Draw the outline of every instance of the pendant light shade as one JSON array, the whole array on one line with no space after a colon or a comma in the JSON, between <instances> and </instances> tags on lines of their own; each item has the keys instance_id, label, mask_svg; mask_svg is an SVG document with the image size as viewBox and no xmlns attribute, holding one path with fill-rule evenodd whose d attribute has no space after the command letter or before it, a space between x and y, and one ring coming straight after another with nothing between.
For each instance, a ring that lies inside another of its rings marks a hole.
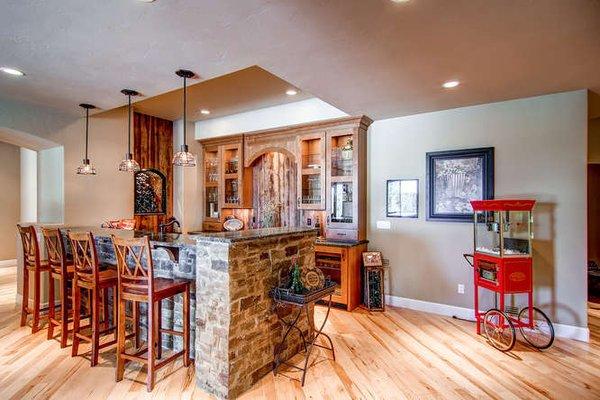
<instances>
[{"instance_id":1,"label":"pendant light shade","mask_svg":"<svg viewBox=\"0 0 600 400\"><path fill-rule=\"evenodd\" d=\"M80 104L79 106L85 109L85 158L82 160L82 164L77 168L76 173L80 175L96 175L96 170L94 166L90 162L88 157L89 127L89 110L97 107L90 104Z\"/></svg>"},{"instance_id":2,"label":"pendant light shade","mask_svg":"<svg viewBox=\"0 0 600 400\"><path fill-rule=\"evenodd\" d=\"M122 172L136 172L140 170L140 166L138 162L134 160L131 151L131 97L139 95L138 91L127 89L120 90L124 95L128 96L128 150L126 154L124 159L119 163L118 170Z\"/></svg>"},{"instance_id":3,"label":"pendant light shade","mask_svg":"<svg viewBox=\"0 0 600 400\"><path fill-rule=\"evenodd\" d=\"M174 154L173 160L173 164L177 166L190 167L195 167L197 163L197 160L195 155L189 152L186 140L186 129L187 125L186 121L187 95L187 78L192 78L196 75L192 71L186 70L179 70L175 72L178 76L183 78L183 143L181 146L180 151Z\"/></svg>"}]
</instances>

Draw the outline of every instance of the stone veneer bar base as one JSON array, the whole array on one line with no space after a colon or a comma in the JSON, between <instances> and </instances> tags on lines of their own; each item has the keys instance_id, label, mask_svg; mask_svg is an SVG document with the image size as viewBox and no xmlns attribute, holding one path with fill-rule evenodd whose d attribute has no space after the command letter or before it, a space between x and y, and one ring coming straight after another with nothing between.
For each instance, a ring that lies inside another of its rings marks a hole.
<instances>
[{"instance_id":1,"label":"stone veneer bar base","mask_svg":"<svg viewBox=\"0 0 600 400\"><path fill-rule=\"evenodd\" d=\"M315 231L309 231L262 238L245 239L241 241L218 241L208 238L198 238L196 256L196 319L195 358L196 380L199 387L221 399L235 398L248 389L262 377L273 369L275 348L282 339L283 328L275 312L289 314L292 309L273 309L273 302L269 296L269 291L278 285L280 271L288 272L293 256L298 255L301 265L315 266L314 247L316 235ZM297 353L301 344L300 336L295 332L289 336L283 355L286 359ZM309 323L304 315L298 325L307 336Z\"/></svg>"}]
</instances>

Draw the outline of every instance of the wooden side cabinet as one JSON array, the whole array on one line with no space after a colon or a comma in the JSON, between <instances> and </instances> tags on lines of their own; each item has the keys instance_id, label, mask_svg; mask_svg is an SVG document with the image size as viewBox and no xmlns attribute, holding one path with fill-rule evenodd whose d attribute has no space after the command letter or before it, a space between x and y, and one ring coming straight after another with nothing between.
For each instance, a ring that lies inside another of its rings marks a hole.
<instances>
[{"instance_id":1,"label":"wooden side cabinet","mask_svg":"<svg viewBox=\"0 0 600 400\"><path fill-rule=\"evenodd\" d=\"M324 275L336 283L336 290L332 298L332 301L345 307L347 311L351 311L360 305L362 300L361 296L362 280L361 268L362 264L362 252L367 251L367 242L365 241L353 245L332 243L329 242L319 243L315 246L315 262L317 267L321 269Z\"/></svg>"}]
</instances>

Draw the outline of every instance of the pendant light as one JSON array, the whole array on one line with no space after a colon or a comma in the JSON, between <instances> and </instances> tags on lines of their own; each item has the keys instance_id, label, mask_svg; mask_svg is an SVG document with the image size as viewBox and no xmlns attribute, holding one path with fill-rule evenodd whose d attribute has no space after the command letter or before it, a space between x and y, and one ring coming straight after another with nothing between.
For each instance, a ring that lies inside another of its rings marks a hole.
<instances>
[{"instance_id":1,"label":"pendant light","mask_svg":"<svg viewBox=\"0 0 600 400\"><path fill-rule=\"evenodd\" d=\"M128 96L128 150L126 154L124 159L119 164L118 170L122 172L136 172L140 170L140 166L138 162L134 160L131 151L131 97L139 95L138 91L127 89L120 90L124 95Z\"/></svg>"},{"instance_id":2,"label":"pendant light","mask_svg":"<svg viewBox=\"0 0 600 400\"><path fill-rule=\"evenodd\" d=\"M186 70L179 70L175 72L178 76L183 78L183 144L182 144L179 152L175 153L173 160L173 164L177 166L190 167L196 167L196 157L194 154L190 153L186 142L186 129L187 125L186 116L187 101L186 94L187 87L186 83L188 78L192 78L196 75L192 71Z\"/></svg>"},{"instance_id":3,"label":"pendant light","mask_svg":"<svg viewBox=\"0 0 600 400\"><path fill-rule=\"evenodd\" d=\"M85 128L85 157L81 165L77 168L76 173L80 175L96 175L96 170L94 166L90 164L90 161L88 157L88 148L89 126L89 110L96 108L94 105L82 103L79 106L85 109L85 117L86 121Z\"/></svg>"}]
</instances>

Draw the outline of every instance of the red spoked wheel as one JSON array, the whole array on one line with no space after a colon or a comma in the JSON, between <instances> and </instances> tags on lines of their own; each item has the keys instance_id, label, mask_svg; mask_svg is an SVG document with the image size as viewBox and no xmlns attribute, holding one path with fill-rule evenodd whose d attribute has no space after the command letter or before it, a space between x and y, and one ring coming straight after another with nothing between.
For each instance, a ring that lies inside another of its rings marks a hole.
<instances>
[{"instance_id":1,"label":"red spoked wheel","mask_svg":"<svg viewBox=\"0 0 600 400\"><path fill-rule=\"evenodd\" d=\"M543 311L535 307L532 310L532 317L533 323L530 323L529 311L530 307L524 307L519 313L518 317L519 325L519 329L525 340L532 346L540 350L548 349L553 343L555 335L552 323Z\"/></svg>"},{"instance_id":2,"label":"red spoked wheel","mask_svg":"<svg viewBox=\"0 0 600 400\"><path fill-rule=\"evenodd\" d=\"M485 334L489 342L497 349L504 352L510 351L514 347L516 340L516 334L514 326L512 322L508 316L500 310L494 308L489 310L484 314L483 321L483 326Z\"/></svg>"}]
</instances>

